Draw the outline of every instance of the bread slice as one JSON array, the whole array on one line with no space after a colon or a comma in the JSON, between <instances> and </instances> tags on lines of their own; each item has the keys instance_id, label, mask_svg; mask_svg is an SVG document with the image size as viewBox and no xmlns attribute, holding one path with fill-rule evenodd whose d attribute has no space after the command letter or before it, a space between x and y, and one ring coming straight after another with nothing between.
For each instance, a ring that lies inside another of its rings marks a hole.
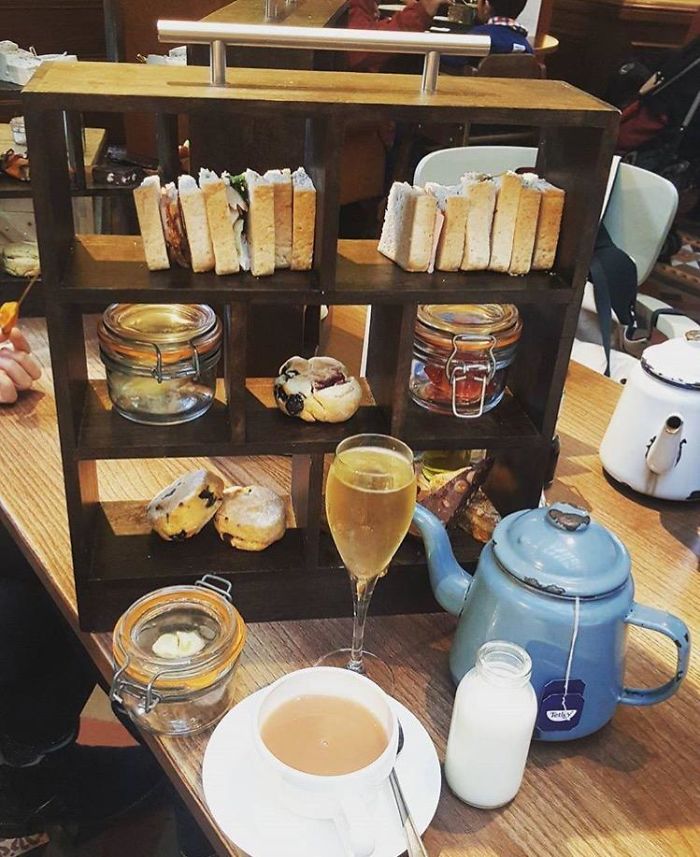
<instances>
[{"instance_id":1,"label":"bread slice","mask_svg":"<svg viewBox=\"0 0 700 857\"><path fill-rule=\"evenodd\" d=\"M462 270L486 270L489 265L491 249L491 234L496 201L497 185L493 178L482 173L470 172L461 177L461 181L468 204L463 255L460 266Z\"/></svg>"},{"instance_id":2,"label":"bread slice","mask_svg":"<svg viewBox=\"0 0 700 857\"><path fill-rule=\"evenodd\" d=\"M530 272L533 251L535 242L541 198L541 192L538 186L539 178L536 174L525 174L520 177L522 185L517 214L509 272L513 275L521 275Z\"/></svg>"},{"instance_id":3,"label":"bread slice","mask_svg":"<svg viewBox=\"0 0 700 857\"><path fill-rule=\"evenodd\" d=\"M292 210L293 202L291 172L286 168L281 170L268 170L263 177L273 183L274 189L275 255L275 268L290 268L292 248L292 220L293 214Z\"/></svg>"},{"instance_id":4,"label":"bread slice","mask_svg":"<svg viewBox=\"0 0 700 857\"><path fill-rule=\"evenodd\" d=\"M185 224L190 251L192 268L193 272L204 272L213 270L215 266L215 260L207 217L205 202L203 193L192 176L188 175L181 175L178 180L179 198Z\"/></svg>"},{"instance_id":5,"label":"bread slice","mask_svg":"<svg viewBox=\"0 0 700 857\"><path fill-rule=\"evenodd\" d=\"M291 270L310 270L313 263L313 258L316 214L316 190L311 179L302 166L292 173L293 201L293 224L291 266Z\"/></svg>"},{"instance_id":6,"label":"bread slice","mask_svg":"<svg viewBox=\"0 0 700 857\"><path fill-rule=\"evenodd\" d=\"M431 260L437 205L437 199L421 188L414 187L406 183L395 182L391 188L384 219L378 250L405 270L413 272L428 272Z\"/></svg>"},{"instance_id":7,"label":"bread slice","mask_svg":"<svg viewBox=\"0 0 700 857\"><path fill-rule=\"evenodd\" d=\"M468 211L468 201L462 185L445 186L435 183L427 182L424 189L437 200L438 210L444 217L437 244L435 260L435 269L441 271L458 271L462 261L464 249L467 215Z\"/></svg>"},{"instance_id":8,"label":"bread slice","mask_svg":"<svg viewBox=\"0 0 700 857\"><path fill-rule=\"evenodd\" d=\"M155 271L169 269L170 265L161 219L160 210L161 184L158 176L150 176L145 178L140 186L134 189L133 194L148 270Z\"/></svg>"},{"instance_id":9,"label":"bread slice","mask_svg":"<svg viewBox=\"0 0 700 857\"><path fill-rule=\"evenodd\" d=\"M250 256L251 273L255 276L264 276L273 274L275 269L275 231L274 208L274 185L265 179L253 170L247 169L245 175L249 198L249 207L247 227L247 234Z\"/></svg>"},{"instance_id":10,"label":"bread slice","mask_svg":"<svg viewBox=\"0 0 700 857\"><path fill-rule=\"evenodd\" d=\"M541 199L536 238L533 252L532 265L532 270L549 270L554 266L565 200L565 191L555 186L541 178L538 186L541 191Z\"/></svg>"},{"instance_id":11,"label":"bread slice","mask_svg":"<svg viewBox=\"0 0 700 857\"><path fill-rule=\"evenodd\" d=\"M232 218L230 212L226 186L226 182L213 171L200 168L199 183L204 199L207 217L215 261L215 271L217 275L224 275L238 273L240 269L239 257L236 245Z\"/></svg>"},{"instance_id":12,"label":"bread slice","mask_svg":"<svg viewBox=\"0 0 700 857\"><path fill-rule=\"evenodd\" d=\"M521 178L514 172L508 171L495 179L497 186L497 196L491 236L491 250L489 266L490 270L505 272L509 270L512 253L517 215L522 185Z\"/></svg>"}]
</instances>

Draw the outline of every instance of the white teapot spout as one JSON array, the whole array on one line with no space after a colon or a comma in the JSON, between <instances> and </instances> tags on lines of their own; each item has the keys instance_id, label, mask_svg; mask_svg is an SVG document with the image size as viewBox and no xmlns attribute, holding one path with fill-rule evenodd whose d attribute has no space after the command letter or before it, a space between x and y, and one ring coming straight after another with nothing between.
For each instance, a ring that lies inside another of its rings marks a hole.
<instances>
[{"instance_id":1,"label":"white teapot spout","mask_svg":"<svg viewBox=\"0 0 700 857\"><path fill-rule=\"evenodd\" d=\"M674 468L680 459L681 448L683 440L684 419L680 414L675 413L668 416L664 422L659 432L649 445L646 457L646 463L649 470L654 474L661 475Z\"/></svg>"}]
</instances>

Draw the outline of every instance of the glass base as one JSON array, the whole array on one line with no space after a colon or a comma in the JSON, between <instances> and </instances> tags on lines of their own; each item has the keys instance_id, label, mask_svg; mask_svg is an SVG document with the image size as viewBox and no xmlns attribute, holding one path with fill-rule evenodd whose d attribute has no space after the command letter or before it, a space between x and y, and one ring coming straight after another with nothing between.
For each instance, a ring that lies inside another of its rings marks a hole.
<instances>
[{"instance_id":1,"label":"glass base","mask_svg":"<svg viewBox=\"0 0 700 857\"><path fill-rule=\"evenodd\" d=\"M363 654L361 673L374 682L388 694L393 693L394 683L394 678L392 669L385 661L372 653L365 650ZM342 648L333 651L319 658L313 666L324 666L351 669L350 662L351 648Z\"/></svg>"}]
</instances>

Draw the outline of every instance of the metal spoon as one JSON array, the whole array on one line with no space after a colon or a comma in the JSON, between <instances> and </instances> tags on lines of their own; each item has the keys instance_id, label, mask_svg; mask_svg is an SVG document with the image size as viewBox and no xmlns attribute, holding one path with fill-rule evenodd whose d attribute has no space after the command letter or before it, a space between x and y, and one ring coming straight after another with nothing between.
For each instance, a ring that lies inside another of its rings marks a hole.
<instances>
[{"instance_id":1,"label":"metal spoon","mask_svg":"<svg viewBox=\"0 0 700 857\"><path fill-rule=\"evenodd\" d=\"M395 767L391 772L389 779L403 827L407 843L407 852L410 857L429 857L416 828L405 800L396 772ZM397 758L404 746L404 735L402 727L399 721L399 732Z\"/></svg>"}]
</instances>

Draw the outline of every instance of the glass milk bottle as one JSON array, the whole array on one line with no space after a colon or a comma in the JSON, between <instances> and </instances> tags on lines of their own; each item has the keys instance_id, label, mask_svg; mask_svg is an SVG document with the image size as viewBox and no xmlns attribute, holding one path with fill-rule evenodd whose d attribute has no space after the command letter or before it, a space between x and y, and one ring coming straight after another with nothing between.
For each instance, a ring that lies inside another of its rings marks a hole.
<instances>
[{"instance_id":1,"label":"glass milk bottle","mask_svg":"<svg viewBox=\"0 0 700 857\"><path fill-rule=\"evenodd\" d=\"M446 753L445 774L450 790L463 801L478 808L491 809L507 804L516 794L521 784L537 713L536 695L530 681L532 662L526 651L518 645L503 641L491 641L482 645L478 651L475 666L462 678L456 693Z\"/></svg>"}]
</instances>

